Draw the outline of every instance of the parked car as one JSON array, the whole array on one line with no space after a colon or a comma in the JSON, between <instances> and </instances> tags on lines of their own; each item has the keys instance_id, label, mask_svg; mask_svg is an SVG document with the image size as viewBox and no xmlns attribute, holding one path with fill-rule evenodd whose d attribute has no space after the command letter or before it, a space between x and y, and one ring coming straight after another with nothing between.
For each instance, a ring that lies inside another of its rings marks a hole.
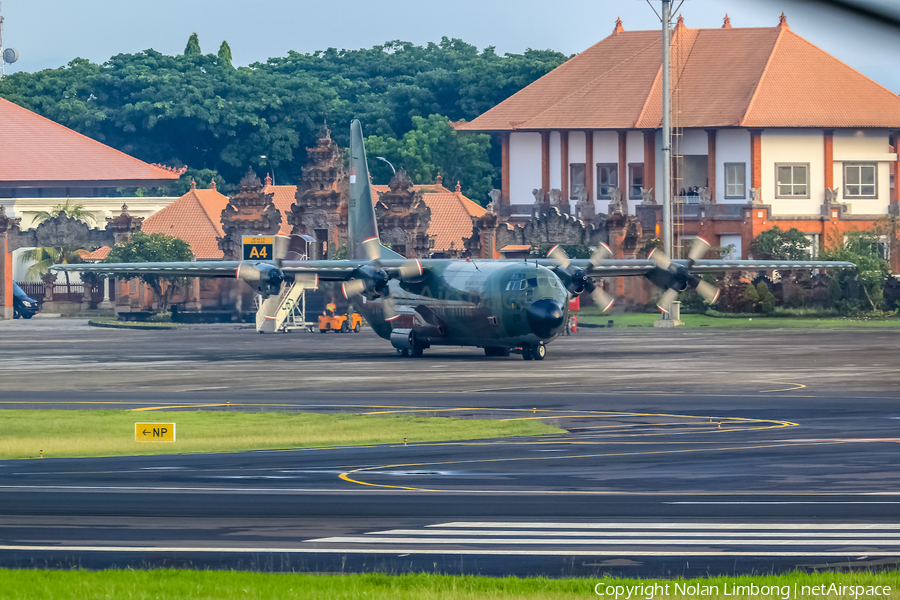
<instances>
[{"instance_id":1,"label":"parked car","mask_svg":"<svg viewBox=\"0 0 900 600\"><path fill-rule=\"evenodd\" d=\"M39 312L39 303L35 300L31 298L13 281L13 296L14 318L21 318L29 319Z\"/></svg>"}]
</instances>

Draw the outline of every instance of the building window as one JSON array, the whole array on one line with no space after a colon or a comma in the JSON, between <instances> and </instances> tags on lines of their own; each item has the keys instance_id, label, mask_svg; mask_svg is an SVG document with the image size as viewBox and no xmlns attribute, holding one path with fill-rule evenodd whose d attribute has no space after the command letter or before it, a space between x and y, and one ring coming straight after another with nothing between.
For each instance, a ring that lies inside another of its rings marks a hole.
<instances>
[{"instance_id":1,"label":"building window","mask_svg":"<svg viewBox=\"0 0 900 600\"><path fill-rule=\"evenodd\" d=\"M585 164L582 163L578 164L570 164L570 199L574 200L578 200L578 196L585 186Z\"/></svg>"},{"instance_id":2,"label":"building window","mask_svg":"<svg viewBox=\"0 0 900 600\"><path fill-rule=\"evenodd\" d=\"M877 164L847 163L844 167L844 182L845 186L844 195L845 198L866 198L877 199Z\"/></svg>"},{"instance_id":3,"label":"building window","mask_svg":"<svg viewBox=\"0 0 900 600\"><path fill-rule=\"evenodd\" d=\"M643 163L634 163L629 165L630 192L629 197L631 199L641 199L641 189L644 183L644 167Z\"/></svg>"},{"instance_id":4,"label":"building window","mask_svg":"<svg viewBox=\"0 0 900 600\"><path fill-rule=\"evenodd\" d=\"M746 163L725 163L725 198L731 199L736 198L742 199L746 198L746 187L745 183Z\"/></svg>"},{"instance_id":5,"label":"building window","mask_svg":"<svg viewBox=\"0 0 900 600\"><path fill-rule=\"evenodd\" d=\"M800 164L794 163L782 163L776 165L776 198L810 198L809 185L809 163Z\"/></svg>"},{"instance_id":6,"label":"building window","mask_svg":"<svg viewBox=\"0 0 900 600\"><path fill-rule=\"evenodd\" d=\"M603 199L608 200L611 198L610 191L618 187L618 165L615 163L602 163L597 165L597 199Z\"/></svg>"}]
</instances>

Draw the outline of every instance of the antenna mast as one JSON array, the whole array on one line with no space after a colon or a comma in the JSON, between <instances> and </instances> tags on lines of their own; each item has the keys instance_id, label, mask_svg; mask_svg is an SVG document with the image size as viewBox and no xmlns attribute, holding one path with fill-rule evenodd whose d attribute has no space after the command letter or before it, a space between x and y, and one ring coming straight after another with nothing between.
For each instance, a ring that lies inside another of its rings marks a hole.
<instances>
[{"instance_id":1,"label":"antenna mast","mask_svg":"<svg viewBox=\"0 0 900 600\"><path fill-rule=\"evenodd\" d=\"M2 39L2 35L3 23L4 19L2 15L2 3L0 3L0 79L5 75L5 68L4 49Z\"/></svg>"}]
</instances>

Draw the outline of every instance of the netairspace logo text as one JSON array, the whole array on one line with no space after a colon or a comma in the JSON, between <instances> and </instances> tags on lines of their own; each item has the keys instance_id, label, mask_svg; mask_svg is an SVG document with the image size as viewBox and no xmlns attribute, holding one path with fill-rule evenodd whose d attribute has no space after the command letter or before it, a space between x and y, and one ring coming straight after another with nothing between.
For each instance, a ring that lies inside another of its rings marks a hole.
<instances>
[{"instance_id":1,"label":"netairspace logo text","mask_svg":"<svg viewBox=\"0 0 900 600\"><path fill-rule=\"evenodd\" d=\"M598 596L624 600L639 599L650 600L672 596L703 597L763 597L778 598L782 600L793 600L800 597L816 596L854 599L885 596L890 596L892 587L888 586L872 586L832 584L823 584L811 586L794 584L781 586L748 584L742 585L728 583L712 585L693 583L639 584L635 585L607 584L601 581L594 588L594 592Z\"/></svg>"}]
</instances>

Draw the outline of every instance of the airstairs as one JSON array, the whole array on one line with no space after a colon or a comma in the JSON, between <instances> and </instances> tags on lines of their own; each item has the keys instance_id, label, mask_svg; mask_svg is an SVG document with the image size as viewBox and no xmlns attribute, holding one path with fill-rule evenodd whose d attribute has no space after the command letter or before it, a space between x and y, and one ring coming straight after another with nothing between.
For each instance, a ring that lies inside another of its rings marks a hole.
<instances>
[{"instance_id":1,"label":"airstairs","mask_svg":"<svg viewBox=\"0 0 900 600\"><path fill-rule=\"evenodd\" d=\"M318 287L300 279L292 283L284 285L279 295L262 299L259 305L256 316L256 328L259 333L289 332L289 331L312 328L315 323L305 322L306 294L307 289L314 290Z\"/></svg>"}]
</instances>

